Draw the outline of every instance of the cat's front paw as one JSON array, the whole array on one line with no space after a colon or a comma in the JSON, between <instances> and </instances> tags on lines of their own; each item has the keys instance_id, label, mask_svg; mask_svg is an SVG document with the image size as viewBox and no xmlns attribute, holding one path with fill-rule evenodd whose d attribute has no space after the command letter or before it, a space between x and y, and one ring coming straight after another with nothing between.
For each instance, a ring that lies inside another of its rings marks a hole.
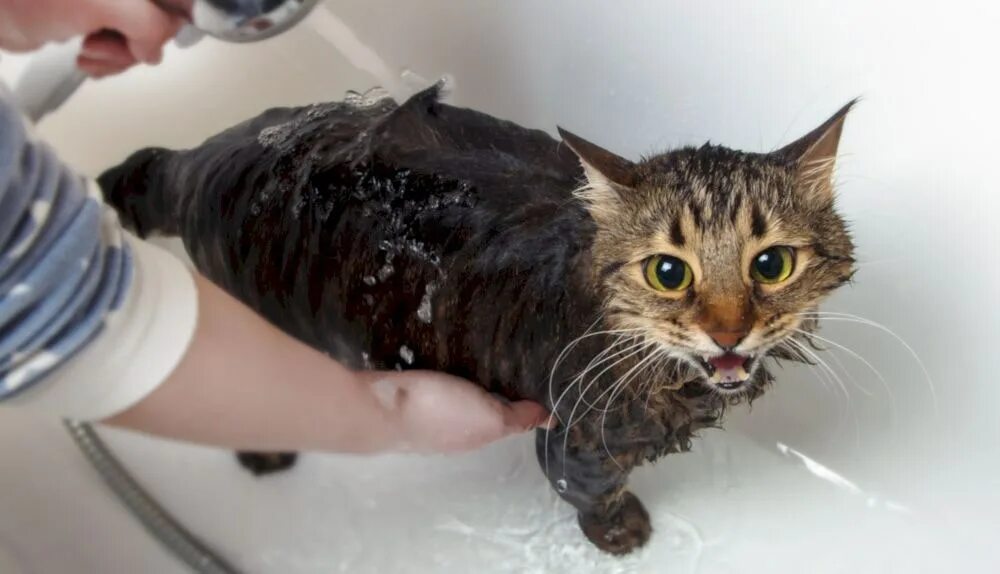
<instances>
[{"instance_id":1,"label":"cat's front paw","mask_svg":"<svg viewBox=\"0 0 1000 574\"><path fill-rule=\"evenodd\" d=\"M600 549L615 555L623 555L643 546L649 539L652 530L648 513L637 497L631 493L626 491L622 496L621 504L615 511L607 515L579 514L578 518L580 526L587 538Z\"/></svg>"}]
</instances>

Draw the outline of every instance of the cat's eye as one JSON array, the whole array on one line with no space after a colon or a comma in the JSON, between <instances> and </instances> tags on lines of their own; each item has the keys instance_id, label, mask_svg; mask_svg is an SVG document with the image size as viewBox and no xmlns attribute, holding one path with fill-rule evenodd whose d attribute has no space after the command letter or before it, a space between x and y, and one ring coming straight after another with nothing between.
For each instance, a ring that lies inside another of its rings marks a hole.
<instances>
[{"instance_id":1,"label":"cat's eye","mask_svg":"<svg viewBox=\"0 0 1000 574\"><path fill-rule=\"evenodd\" d=\"M668 255L656 255L646 259L643 265L645 278L648 284L655 290L669 292L677 292L685 290L692 284L693 274L689 265L679 258Z\"/></svg>"},{"instance_id":2,"label":"cat's eye","mask_svg":"<svg viewBox=\"0 0 1000 574\"><path fill-rule=\"evenodd\" d=\"M750 274L755 281L765 284L773 284L780 283L788 279L794 271L795 255L793 248L785 246L774 246L763 251L754 258L751 264Z\"/></svg>"}]
</instances>

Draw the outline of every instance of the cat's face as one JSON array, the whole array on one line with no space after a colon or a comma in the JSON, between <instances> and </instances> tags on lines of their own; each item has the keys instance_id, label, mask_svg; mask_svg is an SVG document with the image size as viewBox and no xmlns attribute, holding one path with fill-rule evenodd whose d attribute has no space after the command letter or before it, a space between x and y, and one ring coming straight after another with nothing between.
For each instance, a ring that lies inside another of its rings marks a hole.
<instances>
[{"instance_id":1,"label":"cat's face","mask_svg":"<svg viewBox=\"0 0 1000 574\"><path fill-rule=\"evenodd\" d=\"M654 341L663 354L679 358L719 393L740 393L747 388L764 356L786 345L794 355L793 337L812 322L807 316L826 295L849 279L853 271L853 247L846 226L834 209L831 175L846 108L802 139L772 154L749 154L718 147L687 148L632 163L564 131L564 140L581 156L589 184L577 194L586 202L598 228L594 246L595 273L606 291L605 322L616 329L631 329L646 341Z\"/></svg>"}]
</instances>

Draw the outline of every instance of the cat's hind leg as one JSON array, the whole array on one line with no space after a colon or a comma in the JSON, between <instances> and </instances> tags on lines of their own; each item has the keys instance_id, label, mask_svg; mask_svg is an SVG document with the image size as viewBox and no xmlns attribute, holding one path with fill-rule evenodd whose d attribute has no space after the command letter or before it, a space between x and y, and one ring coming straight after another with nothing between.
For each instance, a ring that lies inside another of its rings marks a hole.
<instances>
[{"instance_id":1,"label":"cat's hind leg","mask_svg":"<svg viewBox=\"0 0 1000 574\"><path fill-rule=\"evenodd\" d=\"M298 455L294 452L260 452L238 451L236 454L237 459L241 465L256 476L260 476L274 473L284 471L294 466Z\"/></svg>"}]
</instances>

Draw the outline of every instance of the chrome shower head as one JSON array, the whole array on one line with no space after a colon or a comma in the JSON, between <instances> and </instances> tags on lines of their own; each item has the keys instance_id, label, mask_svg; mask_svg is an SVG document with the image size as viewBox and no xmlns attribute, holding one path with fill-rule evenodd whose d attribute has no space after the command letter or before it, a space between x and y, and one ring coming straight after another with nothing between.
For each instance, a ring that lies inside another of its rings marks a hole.
<instances>
[{"instance_id":1,"label":"chrome shower head","mask_svg":"<svg viewBox=\"0 0 1000 574\"><path fill-rule=\"evenodd\" d=\"M164 10L188 19L194 27L208 35L227 42L244 43L267 39L288 30L308 15L320 0L153 0Z\"/></svg>"}]
</instances>

